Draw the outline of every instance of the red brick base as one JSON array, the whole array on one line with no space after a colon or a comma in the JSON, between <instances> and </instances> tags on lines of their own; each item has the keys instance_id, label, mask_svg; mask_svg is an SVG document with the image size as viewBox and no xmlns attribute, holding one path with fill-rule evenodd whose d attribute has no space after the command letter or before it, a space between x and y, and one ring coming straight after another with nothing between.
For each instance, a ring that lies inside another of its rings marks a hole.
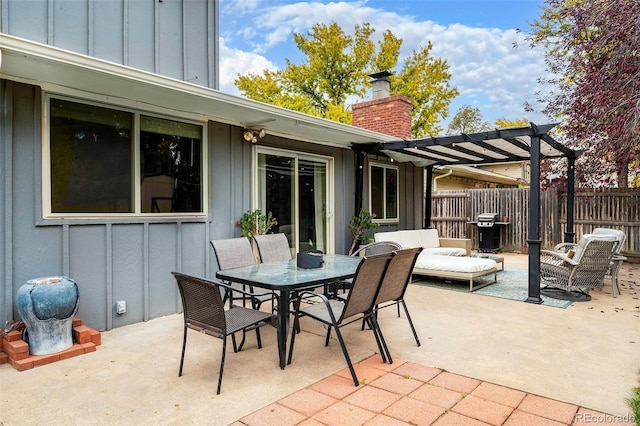
<instances>
[{"instance_id":1,"label":"red brick base","mask_svg":"<svg viewBox=\"0 0 640 426\"><path fill-rule=\"evenodd\" d=\"M87 353L96 351L96 347L101 344L101 333L83 325L81 319L76 317L73 321L73 339L74 343L71 348L61 352L45 355L30 355L29 351L28 344L21 339L22 333L16 330L10 332L5 335L0 348L0 365L7 362L19 371L23 371L36 367Z\"/></svg>"}]
</instances>

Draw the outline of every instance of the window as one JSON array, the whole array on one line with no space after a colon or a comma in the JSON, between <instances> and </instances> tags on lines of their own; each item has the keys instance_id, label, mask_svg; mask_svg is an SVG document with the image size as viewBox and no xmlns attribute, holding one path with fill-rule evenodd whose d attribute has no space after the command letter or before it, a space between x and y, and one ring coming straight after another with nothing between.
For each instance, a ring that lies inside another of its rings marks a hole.
<instances>
[{"instance_id":1,"label":"window","mask_svg":"<svg viewBox=\"0 0 640 426\"><path fill-rule=\"evenodd\" d=\"M45 199L50 200L49 208L45 205L45 214L53 216L65 215L87 216L94 214L148 214L203 213L202 150L203 125L194 124L93 105L82 104L60 99L50 98L49 169L42 174L46 182L50 175L50 192Z\"/></svg>"},{"instance_id":2,"label":"window","mask_svg":"<svg viewBox=\"0 0 640 426\"><path fill-rule=\"evenodd\" d=\"M370 165L370 210L375 216L377 221L398 221L398 168L394 166L375 164Z\"/></svg>"}]
</instances>

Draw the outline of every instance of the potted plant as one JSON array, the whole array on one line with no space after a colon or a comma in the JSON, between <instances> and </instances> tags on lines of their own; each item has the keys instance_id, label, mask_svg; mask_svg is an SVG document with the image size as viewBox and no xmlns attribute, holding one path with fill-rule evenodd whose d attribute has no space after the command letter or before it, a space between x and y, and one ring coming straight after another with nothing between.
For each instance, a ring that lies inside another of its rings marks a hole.
<instances>
[{"instance_id":1,"label":"potted plant","mask_svg":"<svg viewBox=\"0 0 640 426\"><path fill-rule=\"evenodd\" d=\"M375 215L370 213L369 211L364 208L360 210L359 214L352 217L349 223L349 229L354 237L349 252L350 256L360 243L367 241L367 237L365 234L367 231L375 229L379 226L378 223L374 222Z\"/></svg>"},{"instance_id":2,"label":"potted plant","mask_svg":"<svg viewBox=\"0 0 640 426\"><path fill-rule=\"evenodd\" d=\"M251 239L255 235L262 235L268 233L271 228L277 224L277 220L273 217L271 212L264 214L261 209L257 209L252 212L248 211L242 216L238 223L241 228L241 232L243 236L246 236Z\"/></svg>"},{"instance_id":3,"label":"potted plant","mask_svg":"<svg viewBox=\"0 0 640 426\"><path fill-rule=\"evenodd\" d=\"M273 217L271 212L264 214L261 209L257 209L252 212L247 210L236 224L240 226L242 235L248 237L251 241L255 258L257 262L260 262L260 258L258 249L254 239L252 238L256 235L262 235L268 233L273 226L277 225L277 220Z\"/></svg>"}]
</instances>

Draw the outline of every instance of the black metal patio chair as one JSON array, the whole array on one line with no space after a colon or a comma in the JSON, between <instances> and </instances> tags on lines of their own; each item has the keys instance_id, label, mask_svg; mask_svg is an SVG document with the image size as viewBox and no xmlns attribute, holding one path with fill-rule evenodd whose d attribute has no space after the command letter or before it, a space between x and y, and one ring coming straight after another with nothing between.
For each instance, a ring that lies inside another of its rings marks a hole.
<instances>
[{"instance_id":1,"label":"black metal patio chair","mask_svg":"<svg viewBox=\"0 0 640 426\"><path fill-rule=\"evenodd\" d=\"M400 304L404 309L405 314L416 342L417 346L421 345L406 304L404 298L409 282L410 284L413 268L420 253L423 249L419 247L396 251L394 256L392 257L384 275L382 281L375 303L374 312L376 316L380 309L391 306L397 306L398 310L398 315L400 318Z\"/></svg>"},{"instance_id":2,"label":"black metal patio chair","mask_svg":"<svg viewBox=\"0 0 640 426\"><path fill-rule=\"evenodd\" d=\"M302 292L301 297L296 300L294 315L294 330L299 329L300 316L305 316L318 321L328 326L325 342L325 346L328 346L332 329L334 329L355 385L359 385L358 379L350 358L340 328L365 318L373 333L382 358L384 362L393 362L373 312L374 305L380 286L381 280L392 256L379 255L374 257L366 258L359 264L353 279L353 285L346 300L329 299L323 294L311 292ZM302 297L317 297L321 302L302 308L300 305ZM296 334L292 331L289 352L287 364L291 364Z\"/></svg>"},{"instance_id":3,"label":"black metal patio chair","mask_svg":"<svg viewBox=\"0 0 640 426\"><path fill-rule=\"evenodd\" d=\"M224 270L257 264L256 259L250 240L245 237L217 240L212 240L210 243L214 251L219 270ZM242 300L243 306L246 306L246 300L250 300L254 309L259 309L262 304L266 301L271 301L273 312L274 304L275 294L271 292L256 292L253 287L238 283L227 283L230 288L224 295L224 301L228 300L232 305L235 300ZM240 293L239 297L233 296L234 290Z\"/></svg>"},{"instance_id":4,"label":"black metal patio chair","mask_svg":"<svg viewBox=\"0 0 640 426\"><path fill-rule=\"evenodd\" d=\"M256 235L253 237L259 251L261 262L264 263L279 261L291 260L292 258L291 249L289 245L289 242L285 234L281 233L274 234Z\"/></svg>"}]
</instances>

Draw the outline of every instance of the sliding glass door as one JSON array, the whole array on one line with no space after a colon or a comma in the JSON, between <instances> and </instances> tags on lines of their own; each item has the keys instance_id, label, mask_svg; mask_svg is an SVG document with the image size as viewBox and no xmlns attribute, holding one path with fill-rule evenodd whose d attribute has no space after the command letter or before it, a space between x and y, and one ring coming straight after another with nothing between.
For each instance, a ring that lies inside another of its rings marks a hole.
<instances>
[{"instance_id":1,"label":"sliding glass door","mask_svg":"<svg viewBox=\"0 0 640 426\"><path fill-rule=\"evenodd\" d=\"M329 193L332 171L332 159L328 157L315 156L283 150L257 148L256 175L254 197L254 205L266 212L270 211L277 220L279 225L273 230L287 235L293 254L307 250L320 250L325 253L332 253L334 249L331 231L333 227L332 201Z\"/></svg>"}]
</instances>

